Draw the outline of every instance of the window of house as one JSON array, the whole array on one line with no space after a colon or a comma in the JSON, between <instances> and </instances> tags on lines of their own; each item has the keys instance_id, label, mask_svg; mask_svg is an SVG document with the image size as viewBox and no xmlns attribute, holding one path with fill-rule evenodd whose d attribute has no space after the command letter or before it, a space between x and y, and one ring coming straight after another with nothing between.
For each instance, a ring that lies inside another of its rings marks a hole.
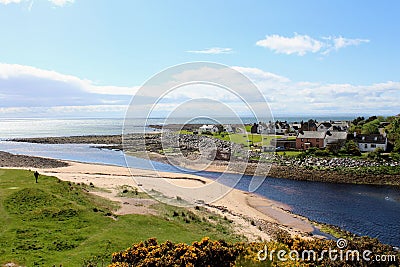
<instances>
[{"instance_id":1,"label":"window of house","mask_svg":"<svg viewBox=\"0 0 400 267\"><path fill-rule=\"evenodd\" d=\"M305 147L303 146L305 145L301 144L301 148Z\"/></svg>"},{"instance_id":2,"label":"window of house","mask_svg":"<svg viewBox=\"0 0 400 267\"><path fill-rule=\"evenodd\" d=\"M376 148L376 144L371 144L371 148Z\"/></svg>"},{"instance_id":3,"label":"window of house","mask_svg":"<svg viewBox=\"0 0 400 267\"><path fill-rule=\"evenodd\" d=\"M310 142L310 139L307 139L307 142Z\"/></svg>"},{"instance_id":4,"label":"window of house","mask_svg":"<svg viewBox=\"0 0 400 267\"><path fill-rule=\"evenodd\" d=\"M366 144L365 143L364 148L368 148L368 145Z\"/></svg>"},{"instance_id":5,"label":"window of house","mask_svg":"<svg viewBox=\"0 0 400 267\"><path fill-rule=\"evenodd\" d=\"M305 139L301 138L301 142L304 142L304 140Z\"/></svg>"},{"instance_id":6,"label":"window of house","mask_svg":"<svg viewBox=\"0 0 400 267\"><path fill-rule=\"evenodd\" d=\"M316 144L316 147L319 148L319 144Z\"/></svg>"}]
</instances>

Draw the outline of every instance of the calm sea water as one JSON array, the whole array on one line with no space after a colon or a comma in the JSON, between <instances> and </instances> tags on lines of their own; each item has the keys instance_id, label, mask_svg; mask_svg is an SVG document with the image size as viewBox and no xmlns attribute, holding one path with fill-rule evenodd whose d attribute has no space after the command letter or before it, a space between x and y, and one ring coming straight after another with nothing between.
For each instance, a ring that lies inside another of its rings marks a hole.
<instances>
[{"instance_id":1,"label":"calm sea water","mask_svg":"<svg viewBox=\"0 0 400 267\"><path fill-rule=\"evenodd\" d=\"M327 183L296 181L283 179L267 178L257 191L260 195L289 205L294 213L300 214L314 220L339 226L345 229L360 235L368 235L377 238L383 242L400 247L400 187L357 185L331 184ZM105 134L121 134L123 119L75 119L59 120L53 119L49 120L43 119L12 119L6 120L0 119L0 139L19 137L67 136L76 135ZM125 158L122 152L105 149L97 149L90 145L71 144L55 145L19 143L0 141L0 150L18 154L41 156L61 159L126 166ZM182 172L170 165L149 161L133 157L127 157L130 166L139 168L150 169L154 168L161 171ZM248 176L243 176L236 188L247 191L252 177ZM198 172L197 174L204 177L215 179L219 177L220 173L206 172ZM163 124L165 119L150 119L147 124ZM142 131L142 119L138 123L138 132ZM185 123L186 119L177 119L174 123ZM227 119L222 123L236 123ZM290 118L281 118L285 120L291 121ZM193 123L204 123L199 120ZM293 122L300 118L292 118ZM254 122L249 118L248 123Z\"/></svg>"}]
</instances>

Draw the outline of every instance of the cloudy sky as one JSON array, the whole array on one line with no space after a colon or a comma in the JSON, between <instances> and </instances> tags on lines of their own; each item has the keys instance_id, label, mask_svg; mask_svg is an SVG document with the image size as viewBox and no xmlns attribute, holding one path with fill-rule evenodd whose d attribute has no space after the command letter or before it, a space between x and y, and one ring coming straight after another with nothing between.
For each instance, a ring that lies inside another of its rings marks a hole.
<instances>
[{"instance_id":1,"label":"cloudy sky","mask_svg":"<svg viewBox=\"0 0 400 267\"><path fill-rule=\"evenodd\" d=\"M246 1L124 1L88 0L0 0L0 117L123 117L132 97L149 78L168 67L187 62L202 61L221 63L243 73L257 85L275 115L359 115L380 114L387 115L400 113L400 18L398 14L400 3L396 1ZM166 109L187 99L208 96L214 100L234 101L223 93L187 88L168 98L165 104ZM158 112L164 112L161 104Z\"/></svg>"}]
</instances>

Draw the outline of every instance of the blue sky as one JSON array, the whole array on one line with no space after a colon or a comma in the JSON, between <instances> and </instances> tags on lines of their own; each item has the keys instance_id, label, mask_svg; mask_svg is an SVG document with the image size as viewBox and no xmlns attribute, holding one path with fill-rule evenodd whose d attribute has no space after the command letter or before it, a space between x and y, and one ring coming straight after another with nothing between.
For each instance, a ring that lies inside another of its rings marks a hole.
<instances>
[{"instance_id":1,"label":"blue sky","mask_svg":"<svg viewBox=\"0 0 400 267\"><path fill-rule=\"evenodd\" d=\"M149 78L165 68L185 62L198 61L216 62L231 66L245 74L258 85L268 101L274 114L294 115L309 114L327 115L336 114L400 114L400 62L400 20L398 15L400 5L398 1L177 1L128 1L80 0L0 0L0 117L48 116L70 117L81 116L123 116L132 94Z\"/></svg>"}]
</instances>

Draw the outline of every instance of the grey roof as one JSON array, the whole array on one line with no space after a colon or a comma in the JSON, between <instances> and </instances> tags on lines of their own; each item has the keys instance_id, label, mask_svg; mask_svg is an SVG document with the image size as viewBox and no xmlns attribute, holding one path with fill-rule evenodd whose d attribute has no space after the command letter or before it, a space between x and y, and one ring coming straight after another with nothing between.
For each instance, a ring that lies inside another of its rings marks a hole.
<instances>
[{"instance_id":1,"label":"grey roof","mask_svg":"<svg viewBox=\"0 0 400 267\"><path fill-rule=\"evenodd\" d=\"M323 125L327 128L329 128L333 125L329 122L322 122L318 124L318 128L319 127L322 125Z\"/></svg>"},{"instance_id":2,"label":"grey roof","mask_svg":"<svg viewBox=\"0 0 400 267\"><path fill-rule=\"evenodd\" d=\"M315 138L324 139L326 134L325 132L311 131L303 131L298 133L297 138Z\"/></svg>"},{"instance_id":3,"label":"grey roof","mask_svg":"<svg viewBox=\"0 0 400 267\"><path fill-rule=\"evenodd\" d=\"M347 133L345 132L338 132L332 131L331 133L330 131L330 136L327 132L326 138L329 139L346 140L347 138Z\"/></svg>"},{"instance_id":4,"label":"grey roof","mask_svg":"<svg viewBox=\"0 0 400 267\"><path fill-rule=\"evenodd\" d=\"M358 143L368 143L385 144L386 142L386 137L383 136L379 134L373 134L369 135L361 134L359 135L357 135L356 138L355 138Z\"/></svg>"}]
</instances>

